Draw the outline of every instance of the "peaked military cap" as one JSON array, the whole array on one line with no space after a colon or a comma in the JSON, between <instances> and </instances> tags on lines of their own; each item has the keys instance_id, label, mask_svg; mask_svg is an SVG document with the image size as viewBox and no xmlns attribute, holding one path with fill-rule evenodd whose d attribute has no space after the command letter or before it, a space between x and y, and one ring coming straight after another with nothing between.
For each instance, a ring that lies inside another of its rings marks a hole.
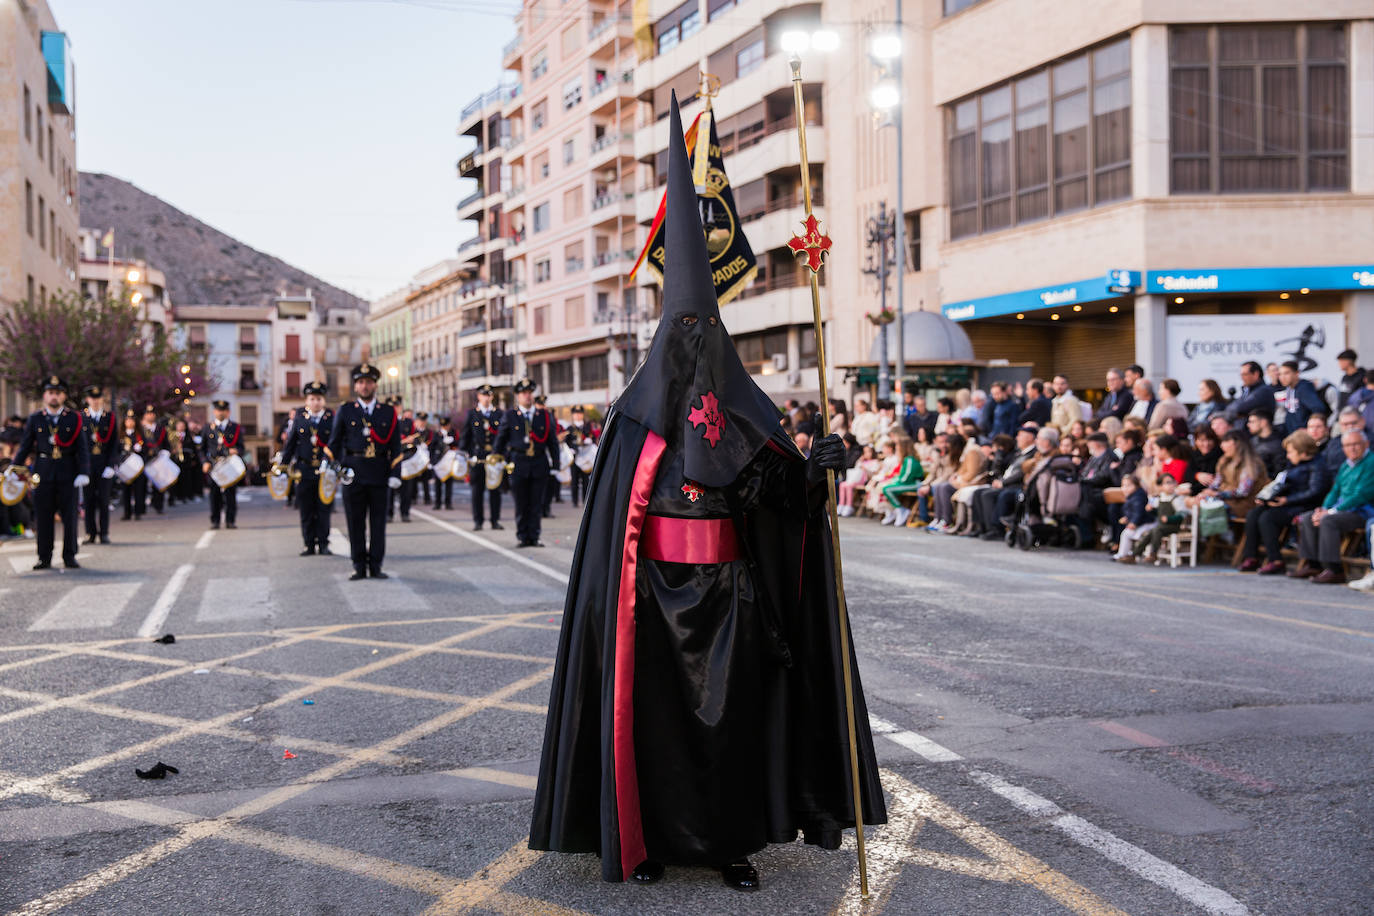
<instances>
[{"instance_id":1,"label":"peaked military cap","mask_svg":"<svg viewBox=\"0 0 1374 916\"><path fill-rule=\"evenodd\" d=\"M515 393L530 392L535 390L537 386L533 380L527 377L523 377L514 386Z\"/></svg>"},{"instance_id":2,"label":"peaked military cap","mask_svg":"<svg viewBox=\"0 0 1374 916\"><path fill-rule=\"evenodd\" d=\"M229 410L230 406L228 401L223 399L219 399L212 402L213 407L218 410Z\"/></svg>"},{"instance_id":3,"label":"peaked military cap","mask_svg":"<svg viewBox=\"0 0 1374 916\"><path fill-rule=\"evenodd\" d=\"M59 390L66 393L68 389L66 383L56 375L51 375L43 382L42 389L45 392L51 390Z\"/></svg>"},{"instance_id":4,"label":"peaked military cap","mask_svg":"<svg viewBox=\"0 0 1374 916\"><path fill-rule=\"evenodd\" d=\"M143 411L145 415L150 413L153 414L157 414L157 408L152 404L145 404Z\"/></svg>"},{"instance_id":5,"label":"peaked military cap","mask_svg":"<svg viewBox=\"0 0 1374 916\"><path fill-rule=\"evenodd\" d=\"M327 393L327 387L321 382L315 380L304 385L303 390L304 396L315 395L325 396Z\"/></svg>"},{"instance_id":6,"label":"peaked military cap","mask_svg":"<svg viewBox=\"0 0 1374 916\"><path fill-rule=\"evenodd\" d=\"M84 392L85 397L90 398L100 398L104 396L104 392L102 387L98 385L91 385L86 388Z\"/></svg>"},{"instance_id":7,"label":"peaked military cap","mask_svg":"<svg viewBox=\"0 0 1374 916\"><path fill-rule=\"evenodd\" d=\"M365 362L351 369L351 377L352 381L356 381L360 379L367 378L376 381L380 379L380 371L377 367Z\"/></svg>"},{"instance_id":8,"label":"peaked military cap","mask_svg":"<svg viewBox=\"0 0 1374 916\"><path fill-rule=\"evenodd\" d=\"M477 388L477 394L482 395L491 395L495 392L490 384L483 384Z\"/></svg>"},{"instance_id":9,"label":"peaked military cap","mask_svg":"<svg viewBox=\"0 0 1374 916\"><path fill-rule=\"evenodd\" d=\"M423 420L427 420L429 416L427 412L423 411L419 411L416 415L416 419Z\"/></svg>"}]
</instances>

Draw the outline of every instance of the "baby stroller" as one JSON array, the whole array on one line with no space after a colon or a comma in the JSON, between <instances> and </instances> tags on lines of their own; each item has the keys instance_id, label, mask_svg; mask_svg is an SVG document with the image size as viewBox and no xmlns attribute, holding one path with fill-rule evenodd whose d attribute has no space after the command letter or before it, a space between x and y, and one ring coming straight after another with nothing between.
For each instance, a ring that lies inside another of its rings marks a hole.
<instances>
[{"instance_id":1,"label":"baby stroller","mask_svg":"<svg viewBox=\"0 0 1374 916\"><path fill-rule=\"evenodd\" d=\"M1055 455L1032 472L1018 498L1014 523L1007 526L1006 545L1026 550L1042 546L1055 546L1077 549L1081 546L1081 532L1075 522L1082 496L1077 466L1070 455Z\"/></svg>"}]
</instances>

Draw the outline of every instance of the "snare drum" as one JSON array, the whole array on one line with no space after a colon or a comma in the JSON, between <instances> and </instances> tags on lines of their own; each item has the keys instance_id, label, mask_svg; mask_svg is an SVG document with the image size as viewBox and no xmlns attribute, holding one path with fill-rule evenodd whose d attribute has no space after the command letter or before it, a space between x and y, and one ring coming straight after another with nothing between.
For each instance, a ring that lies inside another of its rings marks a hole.
<instances>
[{"instance_id":1,"label":"snare drum","mask_svg":"<svg viewBox=\"0 0 1374 916\"><path fill-rule=\"evenodd\" d=\"M116 475L123 484L130 484L144 472L144 462L141 456L135 453L131 452L122 460L116 468Z\"/></svg>"},{"instance_id":2,"label":"snare drum","mask_svg":"<svg viewBox=\"0 0 1374 916\"><path fill-rule=\"evenodd\" d=\"M160 492L164 492L175 483L181 472L180 468L166 451L162 451L158 456L147 463L144 468L144 472L150 484Z\"/></svg>"},{"instance_id":3,"label":"snare drum","mask_svg":"<svg viewBox=\"0 0 1374 916\"><path fill-rule=\"evenodd\" d=\"M246 474L246 466L241 456L237 455L231 455L216 460L210 472L211 479L221 490L233 487L241 481Z\"/></svg>"}]
</instances>

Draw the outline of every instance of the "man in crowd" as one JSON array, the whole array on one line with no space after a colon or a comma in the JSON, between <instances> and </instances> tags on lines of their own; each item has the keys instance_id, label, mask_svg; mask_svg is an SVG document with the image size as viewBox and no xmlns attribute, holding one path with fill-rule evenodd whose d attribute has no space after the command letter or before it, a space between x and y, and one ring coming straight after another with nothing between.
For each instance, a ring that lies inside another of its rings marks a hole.
<instances>
[{"instance_id":1,"label":"man in crowd","mask_svg":"<svg viewBox=\"0 0 1374 916\"><path fill-rule=\"evenodd\" d=\"M56 375L45 380L42 393L43 407L28 417L13 463L22 466L33 456L31 472L39 475L39 481L33 494L38 560L34 570L51 569L55 538L55 515L60 515L64 530L62 557L66 568L80 568L77 558L78 544L78 492L90 483L90 448L82 413L65 407L67 385Z\"/></svg>"},{"instance_id":2,"label":"man in crowd","mask_svg":"<svg viewBox=\"0 0 1374 916\"><path fill-rule=\"evenodd\" d=\"M1017 429L1016 420L1021 410L1017 401L1013 399L1008 384L1004 382L994 382L990 387L992 400L985 405L980 427L985 428L989 436L1012 433Z\"/></svg>"},{"instance_id":3,"label":"man in crowd","mask_svg":"<svg viewBox=\"0 0 1374 916\"><path fill-rule=\"evenodd\" d=\"M1126 415L1136 417L1148 425L1154 410L1158 403L1152 383L1144 377L1137 377L1131 384L1131 391L1133 403Z\"/></svg>"},{"instance_id":4,"label":"man in crowd","mask_svg":"<svg viewBox=\"0 0 1374 916\"><path fill-rule=\"evenodd\" d=\"M879 424L879 416L870 409L869 401L862 396L854 400L854 415L850 423L850 432L854 435L857 442L861 447L874 444L877 435Z\"/></svg>"},{"instance_id":5,"label":"man in crowd","mask_svg":"<svg viewBox=\"0 0 1374 916\"><path fill-rule=\"evenodd\" d=\"M113 411L106 409L104 390L99 386L91 386L85 391L86 407L84 418L89 443L91 483L84 489L83 500L85 514L86 544L109 543L109 515L112 481L119 458L118 436L119 422Z\"/></svg>"},{"instance_id":6,"label":"man in crowd","mask_svg":"<svg viewBox=\"0 0 1374 916\"><path fill-rule=\"evenodd\" d=\"M1044 380L1037 378L1033 378L1026 383L1027 405L1018 418L1018 425L1032 423L1040 427L1052 425L1053 401L1046 393Z\"/></svg>"},{"instance_id":7,"label":"man in crowd","mask_svg":"<svg viewBox=\"0 0 1374 916\"><path fill-rule=\"evenodd\" d=\"M1250 413L1247 419L1247 430L1250 436L1250 443L1265 465L1266 471L1271 479L1288 464L1283 444L1284 436L1275 431L1272 420L1273 411L1255 410Z\"/></svg>"},{"instance_id":8,"label":"man in crowd","mask_svg":"<svg viewBox=\"0 0 1374 916\"><path fill-rule=\"evenodd\" d=\"M210 474L214 463L219 459L240 454L242 431L241 425L229 419L229 403L225 400L217 400L212 403L214 421L205 431L204 461L202 467L203 473ZM226 529L235 529L237 513L237 483L224 488L210 479L210 528L219 529L222 514ZM143 451L145 461L151 460L157 450L150 451L146 444Z\"/></svg>"},{"instance_id":9,"label":"man in crowd","mask_svg":"<svg viewBox=\"0 0 1374 916\"><path fill-rule=\"evenodd\" d=\"M1137 381L1145 376L1144 369L1135 363L1126 367L1122 372L1124 387L1128 390L1133 392L1135 384Z\"/></svg>"},{"instance_id":10,"label":"man in crowd","mask_svg":"<svg viewBox=\"0 0 1374 916\"><path fill-rule=\"evenodd\" d=\"M377 367L364 363L352 368L351 375L356 399L342 404L335 416L325 451L328 456L354 472L353 481L344 491L353 572L349 581L390 578L382 569L386 546L385 528L388 491L400 490L399 459L402 452L399 416L394 407L376 402L376 388L380 373Z\"/></svg>"},{"instance_id":11,"label":"man in crowd","mask_svg":"<svg viewBox=\"0 0 1374 916\"><path fill-rule=\"evenodd\" d=\"M501 412L493 406L493 388L489 385L482 385L477 392L478 406L468 411L459 440L459 448L469 456L469 480L474 526L474 530L481 530L484 520L484 494L488 494L490 505L491 529L500 530L501 491L499 487L488 490L486 486L485 459L492 453L501 425Z\"/></svg>"},{"instance_id":12,"label":"man in crowd","mask_svg":"<svg viewBox=\"0 0 1374 916\"><path fill-rule=\"evenodd\" d=\"M1053 396L1050 425L1057 427L1063 435L1067 435L1074 423L1083 420L1082 404L1070 387L1067 377L1063 375L1055 375L1052 381Z\"/></svg>"},{"instance_id":13,"label":"man in crowd","mask_svg":"<svg viewBox=\"0 0 1374 916\"><path fill-rule=\"evenodd\" d=\"M1080 470L1081 498L1078 516L1078 523L1081 534L1080 544L1090 547L1096 523L1108 524L1110 520L1104 490L1116 485L1112 465L1116 457L1112 451L1106 433L1095 432L1087 437L1087 445L1090 457Z\"/></svg>"},{"instance_id":14,"label":"man in crowd","mask_svg":"<svg viewBox=\"0 0 1374 916\"><path fill-rule=\"evenodd\" d=\"M1299 517L1299 566L1288 574L1294 578L1307 578L1319 584L1340 584L1346 581L1341 555L1342 540L1346 532L1364 529L1367 521L1374 516L1374 454L1370 453L1365 432L1352 431L1342 435L1342 446L1346 460L1338 472L1335 483L1320 507Z\"/></svg>"},{"instance_id":15,"label":"man in crowd","mask_svg":"<svg viewBox=\"0 0 1374 916\"><path fill-rule=\"evenodd\" d=\"M918 430L925 428L928 438L933 437L937 414L927 409L927 399L923 396L914 395L909 390L905 395L910 401L910 405L903 420L903 429L913 442L919 441Z\"/></svg>"},{"instance_id":16,"label":"man in crowd","mask_svg":"<svg viewBox=\"0 0 1374 916\"><path fill-rule=\"evenodd\" d=\"M1233 421L1246 418L1255 411L1267 411L1272 419L1276 406L1273 388L1264 383L1261 365L1254 361L1248 361L1242 365L1240 372L1241 388L1234 400L1227 406L1226 415Z\"/></svg>"},{"instance_id":17,"label":"man in crowd","mask_svg":"<svg viewBox=\"0 0 1374 916\"><path fill-rule=\"evenodd\" d=\"M984 540L997 540L1005 535L1003 519L1012 513L1024 482L1024 464L1037 455L1036 442L1039 430L1028 423L1016 431L1016 451L1003 475L993 480L991 486L976 493L974 499L975 516L981 525Z\"/></svg>"},{"instance_id":18,"label":"man in crowd","mask_svg":"<svg viewBox=\"0 0 1374 916\"><path fill-rule=\"evenodd\" d=\"M1094 418L1100 420L1111 415L1123 421L1133 404L1133 398L1126 385L1123 370L1115 368L1107 369L1105 380L1107 393L1094 414Z\"/></svg>"},{"instance_id":19,"label":"man in crowd","mask_svg":"<svg viewBox=\"0 0 1374 916\"><path fill-rule=\"evenodd\" d=\"M518 548L542 547L541 534L544 491L548 483L550 467L558 463L558 446L555 421L550 413L534 405L535 381L524 377L514 387L517 405L504 413L494 449L515 465L511 480L517 522Z\"/></svg>"},{"instance_id":20,"label":"man in crowd","mask_svg":"<svg viewBox=\"0 0 1374 916\"><path fill-rule=\"evenodd\" d=\"M326 386L317 380L304 385L305 407L297 409L289 424L281 459L283 465L294 466L301 474L296 486L296 504L299 511L301 530L304 546L300 556L331 555L329 547L331 505L322 502L318 493L323 450L332 433L333 412L325 406Z\"/></svg>"},{"instance_id":21,"label":"man in crowd","mask_svg":"<svg viewBox=\"0 0 1374 916\"><path fill-rule=\"evenodd\" d=\"M970 404L959 412L960 419L970 418L979 424L979 428L986 434L987 430L982 428L982 417L988 398L987 393L981 389L974 389L970 394Z\"/></svg>"},{"instance_id":22,"label":"man in crowd","mask_svg":"<svg viewBox=\"0 0 1374 916\"><path fill-rule=\"evenodd\" d=\"M1348 403L1351 396L1365 384L1365 373L1357 367L1357 353L1352 349L1346 349L1337 355L1337 364L1343 374L1338 382L1338 410L1345 407Z\"/></svg>"},{"instance_id":23,"label":"man in crowd","mask_svg":"<svg viewBox=\"0 0 1374 916\"><path fill-rule=\"evenodd\" d=\"M1330 411L1328 404L1319 396L1313 383L1300 377L1298 361L1290 360L1281 364L1278 371L1281 387L1275 394L1276 405L1284 410L1282 434L1287 435L1304 428L1309 417L1315 415L1327 416Z\"/></svg>"},{"instance_id":24,"label":"man in crowd","mask_svg":"<svg viewBox=\"0 0 1374 916\"><path fill-rule=\"evenodd\" d=\"M144 408L139 433L143 446L143 457L145 462L151 462L157 458L160 452L170 449L167 426L158 419L158 412L155 405L147 404ZM155 512L159 515L163 515L166 496L162 490L152 486L145 473L139 479L148 489L148 497Z\"/></svg>"},{"instance_id":25,"label":"man in crowd","mask_svg":"<svg viewBox=\"0 0 1374 916\"><path fill-rule=\"evenodd\" d=\"M1369 433L1362 415L1357 409L1348 406L1340 410L1336 429L1332 431L1330 441L1323 446L1322 457L1331 473L1333 479L1344 461L1343 435L1354 430ZM1314 422L1325 422L1315 417L1309 419L1309 433Z\"/></svg>"}]
</instances>

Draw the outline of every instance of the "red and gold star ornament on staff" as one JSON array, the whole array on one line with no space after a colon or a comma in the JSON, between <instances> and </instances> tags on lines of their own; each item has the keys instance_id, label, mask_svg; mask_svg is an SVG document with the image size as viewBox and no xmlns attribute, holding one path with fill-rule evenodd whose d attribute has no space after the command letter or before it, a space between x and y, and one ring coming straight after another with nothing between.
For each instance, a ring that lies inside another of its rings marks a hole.
<instances>
[{"instance_id":1,"label":"red and gold star ornament on staff","mask_svg":"<svg viewBox=\"0 0 1374 916\"><path fill-rule=\"evenodd\" d=\"M822 265L823 257L832 247L831 237L820 232L819 223L814 214L809 214L804 222L804 233L793 236L788 242L788 246L796 254L806 253L806 266L814 273L818 273Z\"/></svg>"}]
</instances>

